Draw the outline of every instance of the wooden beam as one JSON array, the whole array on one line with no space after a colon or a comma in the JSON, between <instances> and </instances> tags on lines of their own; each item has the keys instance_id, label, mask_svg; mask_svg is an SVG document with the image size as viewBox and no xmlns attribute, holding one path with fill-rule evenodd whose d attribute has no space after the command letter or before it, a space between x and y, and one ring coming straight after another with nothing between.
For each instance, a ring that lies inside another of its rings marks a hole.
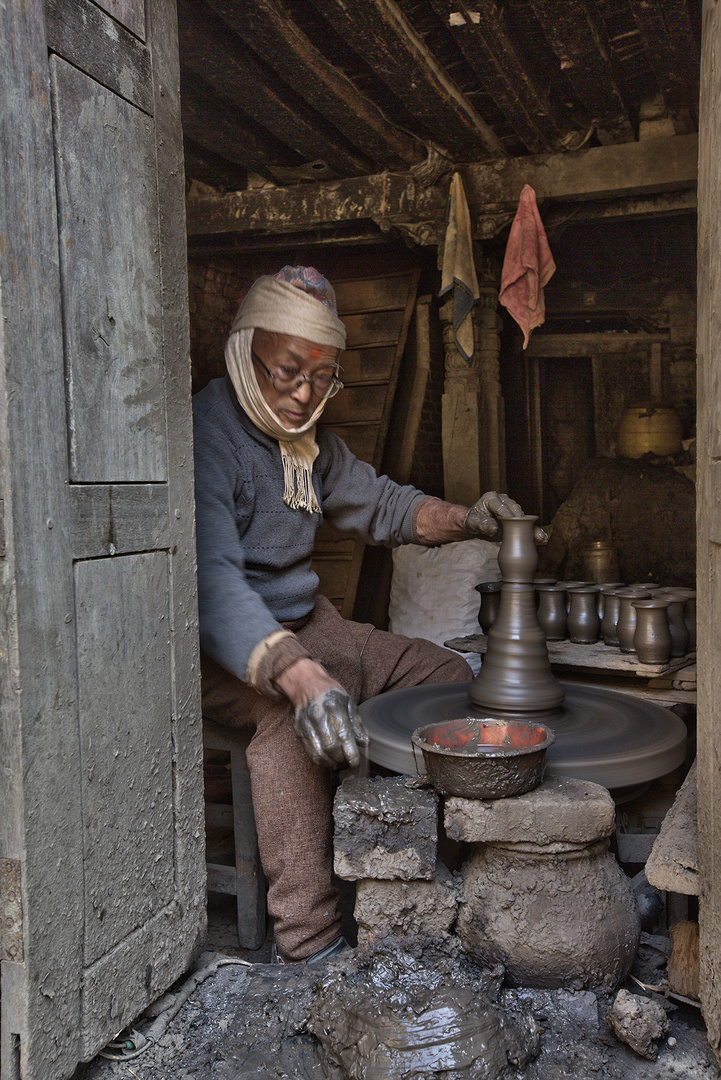
<instances>
[{"instance_id":1,"label":"wooden beam","mask_svg":"<svg viewBox=\"0 0 721 1080\"><path fill-rule=\"evenodd\" d=\"M694 39L686 3L682 0L630 0L630 7L645 43L648 60L669 111L673 113L685 107L690 109L694 117L698 117L699 71L699 51Z\"/></svg>"},{"instance_id":2,"label":"wooden beam","mask_svg":"<svg viewBox=\"0 0 721 1080\"><path fill-rule=\"evenodd\" d=\"M550 334L536 333L532 336L524 355L531 358L550 357L591 357L602 354L625 352L635 346L648 346L669 341L668 333L664 334L599 332L584 334Z\"/></svg>"},{"instance_id":3,"label":"wooden beam","mask_svg":"<svg viewBox=\"0 0 721 1080\"><path fill-rule=\"evenodd\" d=\"M245 186L247 182L247 171L242 167L229 162L196 143L186 136L184 140L184 151L185 173L187 180L197 180L224 191L237 190Z\"/></svg>"},{"instance_id":4,"label":"wooden beam","mask_svg":"<svg viewBox=\"0 0 721 1080\"><path fill-rule=\"evenodd\" d=\"M550 102L544 89L536 83L527 65L522 61L510 36L503 13L496 0L486 0L481 4L474 5L473 19L467 14L462 22L453 26L452 33L468 63L496 105L505 115L519 137L532 153L553 150L569 132L568 121L564 123ZM431 0L431 5L448 26L450 13L460 8L463 15L466 5L458 0Z\"/></svg>"},{"instance_id":5,"label":"wooden beam","mask_svg":"<svg viewBox=\"0 0 721 1080\"><path fill-rule=\"evenodd\" d=\"M232 102L219 99L215 102L210 98L200 93L198 80L186 73L182 86L181 109L183 133L206 150L219 155L227 161L247 169L268 175L272 164L296 165L300 163L294 152L272 138L252 129L250 124L244 123L242 114L232 114Z\"/></svg>"},{"instance_id":6,"label":"wooden beam","mask_svg":"<svg viewBox=\"0 0 721 1080\"><path fill-rule=\"evenodd\" d=\"M320 116L307 106L305 102L258 63L253 54L206 5L194 0L179 0L178 9L181 65L206 81L219 95L235 100L247 115L307 160L322 159L336 174L363 174L373 170L370 159L357 152Z\"/></svg>"},{"instance_id":7,"label":"wooden beam","mask_svg":"<svg viewBox=\"0 0 721 1080\"><path fill-rule=\"evenodd\" d=\"M492 216L515 208L525 182L533 186L539 199L580 200L609 199L695 187L697 168L697 136L689 135L592 149L564 155L539 155L532 158L508 159L489 165L471 163L460 167L470 209L478 229L481 216ZM270 233L298 232L344 221L372 220L384 227L411 222L432 222L437 229L445 219L447 182L421 189L410 174L383 174L367 177L259 191L246 191L188 199L188 234L263 232Z\"/></svg>"},{"instance_id":8,"label":"wooden beam","mask_svg":"<svg viewBox=\"0 0 721 1080\"><path fill-rule=\"evenodd\" d=\"M351 144L381 167L398 169L423 161L426 156L426 148L421 140L394 127L372 101L362 94L345 74L326 59L292 19L292 7L286 7L280 0L209 0L209 5L248 46L263 57L264 61L314 109L328 120Z\"/></svg>"},{"instance_id":9,"label":"wooden beam","mask_svg":"<svg viewBox=\"0 0 721 1080\"><path fill-rule=\"evenodd\" d=\"M600 141L605 144L622 143L635 137L631 106L627 100L618 73L607 31L594 6L585 0L574 3L563 0L531 0L531 6L551 46L558 57L563 71L579 100L596 123Z\"/></svg>"},{"instance_id":10,"label":"wooden beam","mask_svg":"<svg viewBox=\"0 0 721 1080\"><path fill-rule=\"evenodd\" d=\"M505 157L506 152L497 136L480 116L446 72L411 24L393 0L313 0L313 4L341 36L363 59L403 103L412 116L423 125L430 136L454 155L462 157L472 155L481 146L496 156Z\"/></svg>"}]
</instances>

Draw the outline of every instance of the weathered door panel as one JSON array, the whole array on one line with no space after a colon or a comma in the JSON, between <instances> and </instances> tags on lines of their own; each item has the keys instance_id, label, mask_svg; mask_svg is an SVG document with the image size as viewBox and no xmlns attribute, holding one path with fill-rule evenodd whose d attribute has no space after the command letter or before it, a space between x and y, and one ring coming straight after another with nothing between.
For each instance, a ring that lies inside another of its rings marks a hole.
<instances>
[{"instance_id":1,"label":"weathered door panel","mask_svg":"<svg viewBox=\"0 0 721 1080\"><path fill-rule=\"evenodd\" d=\"M721 9L711 0L705 0L703 7L698 198L698 467L697 536L698 642L698 806L700 896L699 900L701 1001L708 1030L708 1039L721 1063L721 669L718 661L721 654L721 433L721 238L718 231L721 218Z\"/></svg>"},{"instance_id":2,"label":"weathered door panel","mask_svg":"<svg viewBox=\"0 0 721 1080\"><path fill-rule=\"evenodd\" d=\"M17 1080L61 1080L92 1055L187 968L204 925L201 735L197 657L184 202L175 12L172 0L119 0L97 6L85 0L0 0L1 131L5 162L0 178L0 501L5 546L0 546L0 806L0 897L13 918L0 939L2 1075Z\"/></svg>"}]
</instances>

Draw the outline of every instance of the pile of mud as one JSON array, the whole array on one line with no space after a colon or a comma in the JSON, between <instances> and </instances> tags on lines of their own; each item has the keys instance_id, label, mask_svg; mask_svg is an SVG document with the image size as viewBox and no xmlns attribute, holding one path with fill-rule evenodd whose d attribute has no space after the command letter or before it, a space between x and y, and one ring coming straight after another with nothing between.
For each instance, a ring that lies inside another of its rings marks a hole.
<instances>
[{"instance_id":1,"label":"pile of mud","mask_svg":"<svg viewBox=\"0 0 721 1080\"><path fill-rule=\"evenodd\" d=\"M461 1080L504 1080L516 1075L539 1052L541 1029L531 1015L517 1008L512 1015L497 1004L503 977L503 967L481 970L471 962L439 954L418 959L397 947L387 946L344 970L329 972L316 984L307 1027L320 1041L320 1059L328 1080L410 1080L430 1076Z\"/></svg>"}]
</instances>

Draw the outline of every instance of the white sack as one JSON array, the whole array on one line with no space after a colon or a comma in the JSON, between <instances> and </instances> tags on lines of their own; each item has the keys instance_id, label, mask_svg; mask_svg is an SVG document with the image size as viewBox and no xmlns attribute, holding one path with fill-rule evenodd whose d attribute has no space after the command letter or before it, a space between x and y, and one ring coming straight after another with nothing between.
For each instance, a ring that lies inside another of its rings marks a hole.
<instances>
[{"instance_id":1,"label":"white sack","mask_svg":"<svg viewBox=\"0 0 721 1080\"><path fill-rule=\"evenodd\" d=\"M431 549L416 545L405 545L393 550L393 570L389 610L389 629L394 633L410 637L422 637L441 645L447 639L481 633L477 618L481 599L474 587L482 581L501 579L498 563L498 544L476 538ZM480 657L476 654L462 654L476 674L480 668Z\"/></svg>"}]
</instances>

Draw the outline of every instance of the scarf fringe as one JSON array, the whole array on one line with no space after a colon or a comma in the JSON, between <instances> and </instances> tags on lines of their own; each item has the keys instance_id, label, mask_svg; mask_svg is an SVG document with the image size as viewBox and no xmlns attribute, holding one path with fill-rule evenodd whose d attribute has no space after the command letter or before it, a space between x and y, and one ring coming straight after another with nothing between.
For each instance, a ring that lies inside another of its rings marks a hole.
<instances>
[{"instance_id":1,"label":"scarf fringe","mask_svg":"<svg viewBox=\"0 0 721 1080\"><path fill-rule=\"evenodd\" d=\"M318 503L312 483L312 461L309 469L307 461L299 461L291 444L280 444L284 478L284 487L283 502L291 509L305 510L311 513L321 513L321 508Z\"/></svg>"}]
</instances>

